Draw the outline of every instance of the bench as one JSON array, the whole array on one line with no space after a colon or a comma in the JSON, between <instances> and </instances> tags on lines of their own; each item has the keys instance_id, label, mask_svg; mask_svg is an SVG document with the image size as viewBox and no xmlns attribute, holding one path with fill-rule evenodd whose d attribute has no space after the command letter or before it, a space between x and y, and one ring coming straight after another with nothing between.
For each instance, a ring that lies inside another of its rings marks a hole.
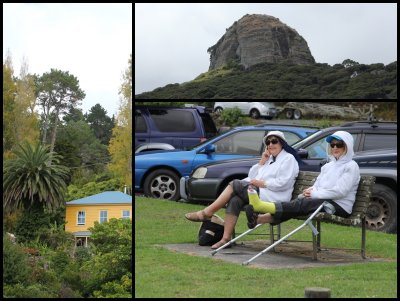
<instances>
[{"instance_id":1,"label":"bench","mask_svg":"<svg viewBox=\"0 0 400 301\"><path fill-rule=\"evenodd\" d=\"M317 261L317 251L320 251L321 231L321 222L327 222L341 225L356 226L361 226L361 255L364 260L365 258L366 228L366 214L368 206L369 206L372 193L373 185L375 181L375 177L371 176L361 176L355 202L353 206L352 213L349 218L345 218L321 212L317 214L313 221L314 227L315 225L319 233L317 236L312 235L313 251L313 259ZM297 198L298 195L303 192L304 189L312 186L319 174L318 172L300 171L296 180L292 196L292 200ZM270 224L270 230L271 244L274 243L274 226ZM280 224L276 225L278 229L278 240L280 237ZM295 218L297 219L304 220L309 216Z\"/></svg>"}]
</instances>

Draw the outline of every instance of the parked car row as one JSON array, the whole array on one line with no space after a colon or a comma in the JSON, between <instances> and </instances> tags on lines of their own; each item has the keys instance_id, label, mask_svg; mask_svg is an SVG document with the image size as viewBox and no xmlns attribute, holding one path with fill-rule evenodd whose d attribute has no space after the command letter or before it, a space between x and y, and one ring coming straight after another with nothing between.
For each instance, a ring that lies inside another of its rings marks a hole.
<instances>
[{"instance_id":1,"label":"parked car row","mask_svg":"<svg viewBox=\"0 0 400 301\"><path fill-rule=\"evenodd\" d=\"M371 205L368 210L368 225L370 229L389 232L397 232L397 123L364 123L358 122L356 123L347 123L340 127L335 127L321 130L292 145L296 149L306 165L300 166L301 170L319 171L326 160L326 145L325 138L338 130L346 130L352 134L355 141L354 148L356 152L355 161L359 164L361 174L372 175L376 177ZM230 181L234 179L241 179L246 177L251 166L257 163L259 158L237 160L228 160L202 165L192 171L191 177L182 177L180 182L181 194L183 198L193 202L208 203L214 201Z\"/></svg>"},{"instance_id":2,"label":"parked car row","mask_svg":"<svg viewBox=\"0 0 400 301\"><path fill-rule=\"evenodd\" d=\"M377 179L374 189L373 202L369 209L368 223L370 228L390 232L397 231L397 122L354 122L346 123L341 126L322 129L289 125L272 125L266 124L238 127L219 134L210 115L210 110L200 106L181 108L135 106L135 192L142 192L149 197L178 200L182 197L191 202L212 203L231 179L246 177L250 167L257 162L263 150L262 139L268 131L277 130L283 131L287 140L297 151L306 164L300 170L319 171L322 165L326 163L326 145L325 138L338 130L345 130L352 134L354 139L354 150L357 155L355 159L359 164L362 173L374 175ZM273 118L277 111L267 103L216 103L214 109L218 112L228 107L241 106L242 113L257 118L261 116ZM377 149L387 149L378 152Z\"/></svg>"},{"instance_id":3,"label":"parked car row","mask_svg":"<svg viewBox=\"0 0 400 301\"><path fill-rule=\"evenodd\" d=\"M300 140L317 131L317 128L309 128L293 126L263 125L237 127L221 134L198 145L188 150L172 150L143 152L135 154L135 191L139 192L143 191L146 196L175 200L180 199L179 180L181 177L190 175L193 169L202 164L228 159L243 158L252 158L259 157L263 150L262 138L271 130L278 130L283 132L289 144L292 144Z\"/></svg>"}]
</instances>

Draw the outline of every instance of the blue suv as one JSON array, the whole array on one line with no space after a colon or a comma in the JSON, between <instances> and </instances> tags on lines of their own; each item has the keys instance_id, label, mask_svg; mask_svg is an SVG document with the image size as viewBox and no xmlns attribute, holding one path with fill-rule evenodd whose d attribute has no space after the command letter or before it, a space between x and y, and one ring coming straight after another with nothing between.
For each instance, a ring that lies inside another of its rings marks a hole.
<instances>
[{"instance_id":1,"label":"blue suv","mask_svg":"<svg viewBox=\"0 0 400 301\"><path fill-rule=\"evenodd\" d=\"M184 151L178 150L152 151L135 154L135 191L139 192L143 191L145 195L149 197L176 200L180 200L180 191L179 186L181 177L189 176L196 167L202 164L228 159L255 158L260 156L263 150L262 140L268 131L278 130L283 132L288 143L292 144L317 131L317 128L308 128L286 125L281 126L262 124L255 126L245 126L235 128L194 147L189 150Z\"/></svg>"}]
</instances>

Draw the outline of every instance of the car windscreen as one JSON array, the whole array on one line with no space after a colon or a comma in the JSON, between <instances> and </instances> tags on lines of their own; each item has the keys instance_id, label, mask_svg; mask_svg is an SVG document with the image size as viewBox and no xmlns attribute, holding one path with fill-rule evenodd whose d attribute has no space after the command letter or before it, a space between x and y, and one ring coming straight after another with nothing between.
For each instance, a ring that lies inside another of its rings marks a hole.
<instances>
[{"instance_id":1,"label":"car windscreen","mask_svg":"<svg viewBox=\"0 0 400 301\"><path fill-rule=\"evenodd\" d=\"M303 139L293 144L292 147L297 150L303 147L303 145L307 143L309 141L313 139L314 137L319 135L322 131L320 130Z\"/></svg>"}]
</instances>

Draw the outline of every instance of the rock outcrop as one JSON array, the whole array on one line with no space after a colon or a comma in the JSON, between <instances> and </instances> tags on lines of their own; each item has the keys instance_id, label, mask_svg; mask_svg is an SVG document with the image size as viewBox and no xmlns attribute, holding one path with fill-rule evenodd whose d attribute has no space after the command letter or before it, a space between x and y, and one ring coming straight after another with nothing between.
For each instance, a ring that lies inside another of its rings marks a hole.
<instances>
[{"instance_id":1,"label":"rock outcrop","mask_svg":"<svg viewBox=\"0 0 400 301\"><path fill-rule=\"evenodd\" d=\"M232 61L238 62L246 68L253 65L266 62L273 63L284 61L296 64L313 64L315 61L309 49L306 41L292 28L283 23L277 18L271 16L255 14L251 15L247 14L231 26L216 44L208 49L208 53L210 53L210 70L220 67Z\"/></svg>"}]
</instances>

